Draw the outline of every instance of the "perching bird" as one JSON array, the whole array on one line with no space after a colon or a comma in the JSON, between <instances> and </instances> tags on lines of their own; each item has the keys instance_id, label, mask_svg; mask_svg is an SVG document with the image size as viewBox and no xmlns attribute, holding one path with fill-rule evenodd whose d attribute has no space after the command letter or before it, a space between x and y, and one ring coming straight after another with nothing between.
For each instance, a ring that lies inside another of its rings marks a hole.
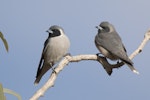
<instances>
[{"instance_id":1,"label":"perching bird","mask_svg":"<svg viewBox=\"0 0 150 100\"><path fill-rule=\"evenodd\" d=\"M126 50L123 43L122 42L121 38L120 37L116 31L113 25L108 22L103 22L98 26L95 27L98 29L98 33L95 37L95 44L98 49L105 57L110 59L113 60L120 60L124 62L124 63L128 65L128 66L133 72L138 74L139 72L134 68L133 63L129 58L126 52ZM110 76L112 72L112 69L111 68L107 68L105 69Z\"/></svg>"},{"instance_id":2,"label":"perching bird","mask_svg":"<svg viewBox=\"0 0 150 100\"><path fill-rule=\"evenodd\" d=\"M68 38L65 34L63 29L59 26L56 25L52 26L48 29L50 30L45 31L49 33L49 35L46 41L45 41L43 50L39 64L37 72L36 79L34 83L34 84L38 84L42 77L49 69L53 67L54 64L60 61L63 57L64 56L68 53L68 50L70 46L70 42Z\"/></svg>"}]
</instances>

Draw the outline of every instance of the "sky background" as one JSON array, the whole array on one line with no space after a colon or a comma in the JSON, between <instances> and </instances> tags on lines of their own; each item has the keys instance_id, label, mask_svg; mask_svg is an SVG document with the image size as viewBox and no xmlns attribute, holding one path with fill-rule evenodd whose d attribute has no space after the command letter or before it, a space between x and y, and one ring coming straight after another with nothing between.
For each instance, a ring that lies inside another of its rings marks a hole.
<instances>
[{"instance_id":1,"label":"sky background","mask_svg":"<svg viewBox=\"0 0 150 100\"><path fill-rule=\"evenodd\" d=\"M61 0L63 1L57 0L0 0L0 30L4 35L8 42L9 46L9 52L7 53L1 40L0 43L0 69L0 81L3 85L3 87L11 89L15 91L21 95L23 100L28 100L48 79L50 75L51 71L47 72L40 82L38 86L34 86L33 82L34 82L37 69L43 48L43 44L46 39L48 35L45 31L52 25L60 25L64 30L67 35L70 39L71 45L69 52L73 55L86 54L94 54L99 53L94 43L94 38L97 33L95 26L99 25L103 21L108 21L114 25L117 31L121 37L129 55L137 48L143 39L145 33L150 27L150 0L123 0L125 1L117 0ZM75 63L71 63L60 73L55 82L55 86L47 91L39 100L109 100L150 100L150 72L149 74L150 68L149 62L150 50L150 43L148 43L140 54L133 59L134 65L136 69L140 72L140 75L137 75L131 72L129 68L125 65L119 69L114 69L112 75L108 76L106 72L98 62L94 61L84 61ZM7 95L7 100L17 100L15 96Z\"/></svg>"}]
</instances>

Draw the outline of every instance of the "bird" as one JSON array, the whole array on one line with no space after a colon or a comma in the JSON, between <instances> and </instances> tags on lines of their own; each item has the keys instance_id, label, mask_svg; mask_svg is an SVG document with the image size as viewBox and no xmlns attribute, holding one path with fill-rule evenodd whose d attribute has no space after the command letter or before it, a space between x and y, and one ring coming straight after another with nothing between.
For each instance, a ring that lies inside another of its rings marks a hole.
<instances>
[{"instance_id":1,"label":"bird","mask_svg":"<svg viewBox=\"0 0 150 100\"><path fill-rule=\"evenodd\" d=\"M68 50L70 46L70 41L68 37L66 36L64 31L63 28L57 25L54 25L50 27L46 32L50 33L49 34L49 35L44 44L44 47L42 52L40 61L38 67L35 81L34 82L35 85L37 85L40 81L42 77L48 70L52 68L52 69L54 72L53 65L59 62L64 56L68 54Z\"/></svg>"},{"instance_id":2,"label":"bird","mask_svg":"<svg viewBox=\"0 0 150 100\"><path fill-rule=\"evenodd\" d=\"M104 55L104 57L105 57L113 61L114 60L120 60L126 64L128 65L128 66L131 70L133 72L137 74L139 74L139 72L134 68L133 63L129 58L127 54L127 52L121 38L117 32L115 28L112 24L107 21L104 21L100 23L101 24L95 27L98 29L98 32L95 37L95 44L97 48L100 52L100 53ZM105 68L105 69L109 76L112 72L112 68Z\"/></svg>"}]
</instances>

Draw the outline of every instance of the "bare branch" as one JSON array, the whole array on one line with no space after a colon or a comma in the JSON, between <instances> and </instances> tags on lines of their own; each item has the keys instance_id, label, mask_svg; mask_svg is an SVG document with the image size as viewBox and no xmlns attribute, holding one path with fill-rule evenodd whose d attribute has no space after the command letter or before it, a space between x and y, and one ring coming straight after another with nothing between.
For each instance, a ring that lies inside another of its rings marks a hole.
<instances>
[{"instance_id":1,"label":"bare branch","mask_svg":"<svg viewBox=\"0 0 150 100\"><path fill-rule=\"evenodd\" d=\"M39 97L43 96L46 91L50 88L54 86L54 83L57 77L57 76L60 72L61 71L63 70L65 66L69 64L69 62L77 62L85 60L90 60L97 61L102 64L102 65L109 75L112 73L112 69L114 68L118 68L122 66L123 65L125 64L122 62L115 64L111 65L113 64L109 64L106 58L101 56L93 55L84 55L70 56L68 55L65 57L64 58L55 69L55 72L57 73L52 73L48 81L29 99L32 100L37 100ZM138 54L141 52L145 45L148 41L149 39L150 41L150 30L146 32L143 40L139 47L130 55L130 59L132 59Z\"/></svg>"},{"instance_id":2,"label":"bare branch","mask_svg":"<svg viewBox=\"0 0 150 100\"><path fill-rule=\"evenodd\" d=\"M137 50L136 50L130 55L130 59L133 59L138 53L139 55L140 51L141 53L144 47L148 41L149 39L150 41L150 29L145 33L144 38Z\"/></svg>"}]
</instances>

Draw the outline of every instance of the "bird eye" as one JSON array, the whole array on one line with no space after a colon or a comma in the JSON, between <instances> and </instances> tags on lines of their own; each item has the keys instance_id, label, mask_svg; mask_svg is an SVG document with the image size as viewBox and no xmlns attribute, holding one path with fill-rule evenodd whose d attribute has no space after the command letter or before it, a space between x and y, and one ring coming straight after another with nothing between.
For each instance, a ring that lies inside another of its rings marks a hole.
<instances>
[{"instance_id":1,"label":"bird eye","mask_svg":"<svg viewBox=\"0 0 150 100\"><path fill-rule=\"evenodd\" d=\"M55 32L59 31L56 29L51 30L54 32Z\"/></svg>"}]
</instances>

